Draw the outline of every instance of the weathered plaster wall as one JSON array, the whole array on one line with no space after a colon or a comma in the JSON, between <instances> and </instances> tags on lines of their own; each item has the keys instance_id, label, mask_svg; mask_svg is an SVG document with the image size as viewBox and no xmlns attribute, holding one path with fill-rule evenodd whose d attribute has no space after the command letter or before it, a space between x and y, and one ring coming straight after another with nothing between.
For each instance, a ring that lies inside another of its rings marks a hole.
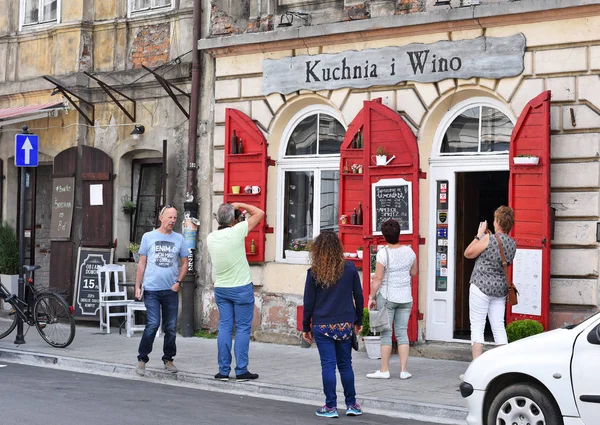
<instances>
[{"instance_id":1,"label":"weathered plaster wall","mask_svg":"<svg viewBox=\"0 0 600 425\"><path fill-rule=\"evenodd\" d=\"M347 125L360 109L364 100L382 97L384 104L397 111L417 129L422 171L428 172L433 134L448 109L460 101L473 96L488 96L504 102L517 118L526 102L544 90L552 89L552 206L557 208L556 236L552 244L551 313L552 328L574 322L598 308L600 290L598 285L599 245L595 239L595 223L600 220L600 97L595 94L600 92L600 51L597 45L600 39L600 17L487 28L485 34L491 36L506 36L521 32L525 34L527 41L524 72L518 77L495 80L476 78L468 80L446 80L431 84L405 83L392 87L379 87L362 90L344 89L318 92L302 91L285 96L274 94L264 97L261 93L262 59L290 56L298 53L284 50L260 54L219 57L215 59L215 122L213 140L212 211L223 201L224 108L236 108L248 114L267 134L269 156L277 158L282 128L303 101L328 104L339 111ZM275 233L267 236L266 263L262 266L253 266L253 275L260 277L257 299L262 297L260 330L288 335L296 326L294 308L290 307L302 293L306 266L293 266L275 262ZM482 35L484 30L469 30L346 44L330 44L317 48L309 48L301 54L310 54L408 44L412 42L429 43L440 40L468 39ZM278 201L276 191L277 169L271 166L268 179L267 222L270 226L274 225ZM426 245L420 249L420 288L419 311L426 313L428 267ZM429 180L422 180L420 188L420 223L423 234L428 232ZM209 324L214 314L209 288L205 288L205 318ZM425 323L421 320L420 329L423 336ZM571 119L571 107L574 111L575 123Z\"/></svg>"}]
</instances>

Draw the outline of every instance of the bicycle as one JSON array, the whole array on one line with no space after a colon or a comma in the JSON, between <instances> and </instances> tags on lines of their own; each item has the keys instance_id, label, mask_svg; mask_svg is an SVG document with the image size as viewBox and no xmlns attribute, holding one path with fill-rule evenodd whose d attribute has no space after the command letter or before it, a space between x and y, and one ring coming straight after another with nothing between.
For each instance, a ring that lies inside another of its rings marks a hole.
<instances>
[{"instance_id":1,"label":"bicycle","mask_svg":"<svg viewBox=\"0 0 600 425\"><path fill-rule=\"evenodd\" d=\"M30 326L35 326L42 338L53 347L64 348L71 344L75 335L75 321L72 309L60 295L51 292L35 290L32 272L40 267L39 265L31 266L24 266L27 287L31 292L32 296L22 299L8 291L6 287L0 282L0 300L4 301L0 309L0 339L9 335L17 325L17 317L21 318L23 322Z\"/></svg>"}]
</instances>

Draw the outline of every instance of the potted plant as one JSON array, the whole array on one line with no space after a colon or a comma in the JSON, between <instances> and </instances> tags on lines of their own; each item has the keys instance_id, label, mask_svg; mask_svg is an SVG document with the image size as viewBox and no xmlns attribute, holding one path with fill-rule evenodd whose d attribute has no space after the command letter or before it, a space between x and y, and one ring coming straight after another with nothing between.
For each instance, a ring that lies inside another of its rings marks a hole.
<instances>
[{"instance_id":1,"label":"potted plant","mask_svg":"<svg viewBox=\"0 0 600 425\"><path fill-rule=\"evenodd\" d=\"M371 332L369 318L369 312L366 306L363 311L363 325L362 329L361 334L365 347L367 355L370 359L381 359L381 350L380 346L381 340L381 336L377 333Z\"/></svg>"},{"instance_id":2,"label":"potted plant","mask_svg":"<svg viewBox=\"0 0 600 425\"><path fill-rule=\"evenodd\" d=\"M18 293L19 266L20 262L18 242L14 231L8 223L4 222L0 224L0 282L12 293Z\"/></svg>"},{"instance_id":3,"label":"potted plant","mask_svg":"<svg viewBox=\"0 0 600 425\"><path fill-rule=\"evenodd\" d=\"M140 244L134 242L130 242L127 246L127 248L131 253L135 262L137 263L139 260L139 254Z\"/></svg>"},{"instance_id":4,"label":"potted plant","mask_svg":"<svg viewBox=\"0 0 600 425\"><path fill-rule=\"evenodd\" d=\"M307 263L309 258L309 242L304 240L297 239L289 243L288 247L285 251L285 256L286 260L290 261L295 262Z\"/></svg>"},{"instance_id":5,"label":"potted plant","mask_svg":"<svg viewBox=\"0 0 600 425\"><path fill-rule=\"evenodd\" d=\"M506 326L506 330L508 341L509 343L534 335L541 333L544 331L543 325L534 320L528 319L523 319L512 322Z\"/></svg>"},{"instance_id":6,"label":"potted plant","mask_svg":"<svg viewBox=\"0 0 600 425\"><path fill-rule=\"evenodd\" d=\"M363 257L363 247L361 246L360 245L357 249L357 255L359 259L362 259Z\"/></svg>"},{"instance_id":7,"label":"potted plant","mask_svg":"<svg viewBox=\"0 0 600 425\"><path fill-rule=\"evenodd\" d=\"M135 213L137 207L135 202L127 197L129 196L124 196L122 199L122 209L125 214L127 214L131 215Z\"/></svg>"},{"instance_id":8,"label":"potted plant","mask_svg":"<svg viewBox=\"0 0 600 425\"><path fill-rule=\"evenodd\" d=\"M537 165L539 162L539 157L531 154L520 154L515 157L513 157L513 161L515 165L516 164Z\"/></svg>"}]
</instances>

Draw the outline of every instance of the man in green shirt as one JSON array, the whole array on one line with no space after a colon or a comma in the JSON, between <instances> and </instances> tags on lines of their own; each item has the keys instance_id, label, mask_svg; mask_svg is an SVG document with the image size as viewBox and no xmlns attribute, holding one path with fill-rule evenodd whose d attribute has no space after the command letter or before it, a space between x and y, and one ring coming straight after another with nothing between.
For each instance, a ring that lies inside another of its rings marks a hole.
<instances>
[{"instance_id":1,"label":"man in green shirt","mask_svg":"<svg viewBox=\"0 0 600 425\"><path fill-rule=\"evenodd\" d=\"M248 355L251 327L254 310L254 296L252 279L249 265L246 257L245 244L245 239L248 235L264 218L264 212L255 206L242 203L221 204L217 213L218 230L208 234L207 244L212 264L216 274L215 289L215 299L219 312L219 325L217 343L219 372L215 375L215 379L222 380L228 380L232 362L231 350L233 329L235 324L236 334L234 352L236 359L235 375L237 381L244 381L258 378L258 374L248 372ZM244 221L236 222L235 217L235 210L246 210L250 217Z\"/></svg>"}]
</instances>

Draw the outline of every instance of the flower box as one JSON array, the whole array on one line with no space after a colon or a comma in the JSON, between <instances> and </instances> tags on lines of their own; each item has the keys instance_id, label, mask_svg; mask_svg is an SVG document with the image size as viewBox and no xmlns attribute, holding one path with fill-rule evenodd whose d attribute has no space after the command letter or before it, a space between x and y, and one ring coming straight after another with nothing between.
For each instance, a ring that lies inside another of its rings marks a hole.
<instances>
[{"instance_id":1,"label":"flower box","mask_svg":"<svg viewBox=\"0 0 600 425\"><path fill-rule=\"evenodd\" d=\"M519 165L537 165L539 162L539 157L535 156L525 157L520 157L516 156L518 157L513 157L513 160L514 164Z\"/></svg>"},{"instance_id":2,"label":"flower box","mask_svg":"<svg viewBox=\"0 0 600 425\"><path fill-rule=\"evenodd\" d=\"M301 251L285 250L285 259L292 262L307 263L308 263L309 259L309 251Z\"/></svg>"}]
</instances>

